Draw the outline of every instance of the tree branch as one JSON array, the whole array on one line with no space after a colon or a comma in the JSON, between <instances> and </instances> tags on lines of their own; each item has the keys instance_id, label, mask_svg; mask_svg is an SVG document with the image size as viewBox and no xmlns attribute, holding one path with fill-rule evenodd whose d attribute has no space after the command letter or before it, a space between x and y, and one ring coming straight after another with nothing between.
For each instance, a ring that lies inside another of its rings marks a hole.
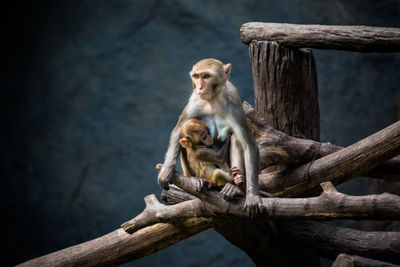
<instances>
[{"instance_id":1,"label":"tree branch","mask_svg":"<svg viewBox=\"0 0 400 267\"><path fill-rule=\"evenodd\" d=\"M389 262L400 263L400 258L397 256L400 255L400 232L370 232L357 230L331 225L309 221L298 221L294 222L288 221L282 222L278 225L280 230L292 234L307 244L320 255L328 258L333 259L340 253L345 253L355 255L360 255Z\"/></svg>"},{"instance_id":2,"label":"tree branch","mask_svg":"<svg viewBox=\"0 0 400 267\"><path fill-rule=\"evenodd\" d=\"M119 265L145 256L154 253L180 241L205 230L210 227L206 219L200 218L190 218L175 224L159 223L149 227L140 230L132 234L126 233L123 229L119 229L96 239L60 250L53 253L36 258L23 263L20 266L96 266Z\"/></svg>"},{"instance_id":3,"label":"tree branch","mask_svg":"<svg viewBox=\"0 0 400 267\"><path fill-rule=\"evenodd\" d=\"M263 198L260 207L261 213L253 219L259 220L282 219L343 219L341 218L359 219L363 218L370 219L400 219L400 196L385 193L380 195L356 196L350 196L337 192L333 185L329 181L321 184L323 192L320 196L309 198ZM134 225L141 225L148 226L150 222L154 223L162 221L165 222L172 222L182 218L187 218L191 216L213 216L247 218L248 214L243 208L243 203L244 199L240 198L229 201L224 200L217 191L204 189L200 192L196 191L192 186L188 185L194 178L190 178L186 177L179 172L175 172L174 179L174 183L181 186L183 190L199 198L203 203L205 210L199 203L194 200L186 201L176 205L167 207L161 204L157 201L153 201L151 206L147 204L145 211L129 222L124 224L123 228L132 229L127 226ZM165 215L169 210L171 214Z\"/></svg>"}]
</instances>

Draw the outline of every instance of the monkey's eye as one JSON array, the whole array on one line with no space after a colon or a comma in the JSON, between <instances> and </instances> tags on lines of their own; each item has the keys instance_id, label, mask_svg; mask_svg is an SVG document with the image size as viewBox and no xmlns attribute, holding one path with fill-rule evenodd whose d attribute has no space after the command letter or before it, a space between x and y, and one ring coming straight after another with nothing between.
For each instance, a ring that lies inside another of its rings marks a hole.
<instances>
[{"instance_id":1,"label":"monkey's eye","mask_svg":"<svg viewBox=\"0 0 400 267\"><path fill-rule=\"evenodd\" d=\"M198 74L195 74L194 73L193 78L198 79L199 77L199 75Z\"/></svg>"},{"instance_id":2,"label":"monkey's eye","mask_svg":"<svg viewBox=\"0 0 400 267\"><path fill-rule=\"evenodd\" d=\"M207 79L211 77L210 74L204 74L203 78L204 76L204 79Z\"/></svg>"}]
</instances>

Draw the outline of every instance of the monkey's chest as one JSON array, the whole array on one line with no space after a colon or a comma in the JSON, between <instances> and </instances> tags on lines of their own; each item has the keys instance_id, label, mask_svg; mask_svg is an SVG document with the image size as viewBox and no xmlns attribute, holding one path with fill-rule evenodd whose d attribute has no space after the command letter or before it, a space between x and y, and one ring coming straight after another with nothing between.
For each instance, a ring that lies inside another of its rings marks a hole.
<instances>
[{"instance_id":1,"label":"monkey's chest","mask_svg":"<svg viewBox=\"0 0 400 267\"><path fill-rule=\"evenodd\" d=\"M213 138L213 139L217 139L223 142L228 138L230 133L230 129L229 125L225 119L217 115L213 115L215 116L210 116L206 122L207 126L209 127L210 133Z\"/></svg>"}]
</instances>

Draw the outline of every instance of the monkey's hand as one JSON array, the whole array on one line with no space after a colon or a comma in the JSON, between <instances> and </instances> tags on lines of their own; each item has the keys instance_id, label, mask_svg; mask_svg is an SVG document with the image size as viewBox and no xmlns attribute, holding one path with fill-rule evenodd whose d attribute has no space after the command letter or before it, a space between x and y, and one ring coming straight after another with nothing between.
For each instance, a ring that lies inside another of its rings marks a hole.
<instances>
[{"instance_id":1,"label":"monkey's hand","mask_svg":"<svg viewBox=\"0 0 400 267\"><path fill-rule=\"evenodd\" d=\"M244 194L238 187L230 183L226 183L222 189L221 189L220 193L223 197L226 200L230 200L234 198L236 196L243 196Z\"/></svg>"},{"instance_id":2,"label":"monkey's hand","mask_svg":"<svg viewBox=\"0 0 400 267\"><path fill-rule=\"evenodd\" d=\"M237 167L233 167L230 169L231 175L231 177L233 181L238 187L242 187L245 183L245 179L244 175L242 175L240 171Z\"/></svg>"},{"instance_id":3,"label":"monkey's hand","mask_svg":"<svg viewBox=\"0 0 400 267\"><path fill-rule=\"evenodd\" d=\"M172 182L175 166L164 166L164 164L161 168L161 169L158 176L158 182L164 190L169 190L169 184L173 183Z\"/></svg>"},{"instance_id":4,"label":"monkey's hand","mask_svg":"<svg viewBox=\"0 0 400 267\"><path fill-rule=\"evenodd\" d=\"M254 194L248 193L246 196L245 204L244 205L243 210L244 210L248 211L250 218L254 218L256 215L260 214L261 210L261 200L260 196Z\"/></svg>"}]
</instances>

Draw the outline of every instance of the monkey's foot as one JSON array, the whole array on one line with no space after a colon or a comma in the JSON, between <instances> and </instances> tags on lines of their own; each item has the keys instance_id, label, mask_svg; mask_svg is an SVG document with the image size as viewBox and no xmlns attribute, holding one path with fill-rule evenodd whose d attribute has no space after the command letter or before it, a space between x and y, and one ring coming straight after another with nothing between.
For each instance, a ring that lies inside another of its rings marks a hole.
<instances>
[{"instance_id":1,"label":"monkey's foot","mask_svg":"<svg viewBox=\"0 0 400 267\"><path fill-rule=\"evenodd\" d=\"M246 197L245 203L243 209L244 210L248 211L249 217L252 218L261 213L261 200L260 196L251 194L247 194Z\"/></svg>"}]
</instances>

